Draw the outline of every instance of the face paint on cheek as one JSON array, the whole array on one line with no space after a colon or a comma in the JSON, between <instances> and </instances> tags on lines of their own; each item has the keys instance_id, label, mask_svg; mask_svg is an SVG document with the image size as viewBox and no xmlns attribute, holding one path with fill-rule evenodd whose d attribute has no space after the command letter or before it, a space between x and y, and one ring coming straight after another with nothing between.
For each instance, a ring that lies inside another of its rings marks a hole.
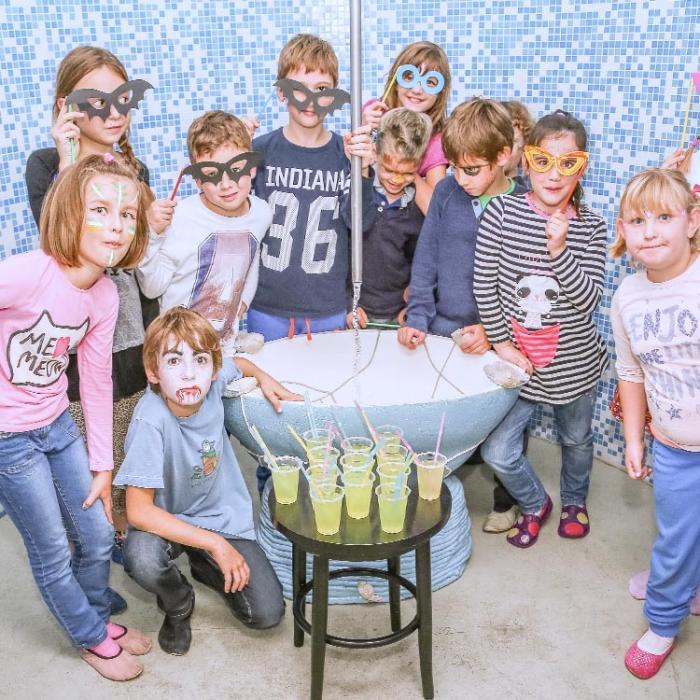
<instances>
[{"instance_id":1,"label":"face paint on cheek","mask_svg":"<svg viewBox=\"0 0 700 700\"><path fill-rule=\"evenodd\" d=\"M126 231L127 235L130 240L134 238L136 230L136 229L135 225L131 224L126 227Z\"/></svg>"},{"instance_id":2,"label":"face paint on cheek","mask_svg":"<svg viewBox=\"0 0 700 700\"><path fill-rule=\"evenodd\" d=\"M88 218L86 221L85 228L87 231L96 232L100 232L104 230L104 224L101 220L93 219Z\"/></svg>"}]
</instances>

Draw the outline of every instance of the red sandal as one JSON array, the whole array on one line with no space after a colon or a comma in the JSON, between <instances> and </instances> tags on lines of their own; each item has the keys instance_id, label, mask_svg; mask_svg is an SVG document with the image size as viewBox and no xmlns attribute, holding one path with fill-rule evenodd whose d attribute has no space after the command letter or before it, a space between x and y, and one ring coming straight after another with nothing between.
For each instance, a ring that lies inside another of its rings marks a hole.
<instances>
[{"instance_id":1,"label":"red sandal","mask_svg":"<svg viewBox=\"0 0 700 700\"><path fill-rule=\"evenodd\" d=\"M541 510L537 513L521 513L513 528L508 533L506 539L512 545L519 548L527 548L535 544L538 538L541 527L546 521L551 513L553 505L551 498L546 494L546 500Z\"/></svg>"}]
</instances>

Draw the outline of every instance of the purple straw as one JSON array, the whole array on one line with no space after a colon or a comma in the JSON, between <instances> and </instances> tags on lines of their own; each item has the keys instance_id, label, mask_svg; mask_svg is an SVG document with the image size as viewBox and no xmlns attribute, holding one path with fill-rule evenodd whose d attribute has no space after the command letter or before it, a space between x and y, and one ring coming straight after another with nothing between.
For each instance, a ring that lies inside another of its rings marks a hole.
<instances>
[{"instance_id":1,"label":"purple straw","mask_svg":"<svg viewBox=\"0 0 700 700\"><path fill-rule=\"evenodd\" d=\"M439 454L439 450L440 448L443 435L446 416L446 412L443 412L442 415L439 428L438 433L435 449L435 455Z\"/></svg>"}]
</instances>

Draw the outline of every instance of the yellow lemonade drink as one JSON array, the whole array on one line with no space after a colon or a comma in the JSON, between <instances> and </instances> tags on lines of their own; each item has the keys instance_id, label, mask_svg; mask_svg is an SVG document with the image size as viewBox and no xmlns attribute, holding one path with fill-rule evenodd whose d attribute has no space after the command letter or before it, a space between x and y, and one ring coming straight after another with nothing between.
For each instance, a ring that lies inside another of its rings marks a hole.
<instances>
[{"instance_id":1,"label":"yellow lemonade drink","mask_svg":"<svg viewBox=\"0 0 700 700\"><path fill-rule=\"evenodd\" d=\"M340 455L338 450L334 448L327 448L325 445L320 447L315 447L308 450L307 456L310 467L317 466L337 467L338 459Z\"/></svg>"},{"instance_id":2,"label":"yellow lemonade drink","mask_svg":"<svg viewBox=\"0 0 700 700\"><path fill-rule=\"evenodd\" d=\"M417 454L414 458L416 465L419 497L426 500L435 500L439 498L442 486L444 476L446 461L446 456L439 453L429 452Z\"/></svg>"},{"instance_id":3,"label":"yellow lemonade drink","mask_svg":"<svg viewBox=\"0 0 700 700\"><path fill-rule=\"evenodd\" d=\"M352 452L350 453L345 453L340 459L340 466L343 472L358 470L370 471L372 469L374 461L371 455L359 452Z\"/></svg>"},{"instance_id":4,"label":"yellow lemonade drink","mask_svg":"<svg viewBox=\"0 0 700 700\"><path fill-rule=\"evenodd\" d=\"M399 490L392 488L386 490L384 486L380 485L375 490L377 494L381 527L384 532L395 534L401 532L404 526L406 512L407 500L411 490L405 486Z\"/></svg>"},{"instance_id":5,"label":"yellow lemonade drink","mask_svg":"<svg viewBox=\"0 0 700 700\"><path fill-rule=\"evenodd\" d=\"M348 437L341 442L340 447L344 453L357 452L364 453L369 455L372 451L374 447L374 443L371 439L364 437Z\"/></svg>"},{"instance_id":6,"label":"yellow lemonade drink","mask_svg":"<svg viewBox=\"0 0 700 700\"><path fill-rule=\"evenodd\" d=\"M403 436L403 432L401 428L391 425L380 425L375 430L380 443L376 447L381 447L392 444L397 445L401 444L401 440Z\"/></svg>"},{"instance_id":7,"label":"yellow lemonade drink","mask_svg":"<svg viewBox=\"0 0 700 700\"><path fill-rule=\"evenodd\" d=\"M302 467L302 461L298 457L292 456L280 456L275 459L276 465L270 465L276 501L281 504L291 504L296 501L298 492L299 476L299 472Z\"/></svg>"},{"instance_id":8,"label":"yellow lemonade drink","mask_svg":"<svg viewBox=\"0 0 700 700\"><path fill-rule=\"evenodd\" d=\"M317 531L321 534L326 535L331 535L335 534L339 531L344 491L344 487L336 485L331 488L317 488L311 487L310 492L311 500L314 513Z\"/></svg>"},{"instance_id":9,"label":"yellow lemonade drink","mask_svg":"<svg viewBox=\"0 0 700 700\"><path fill-rule=\"evenodd\" d=\"M316 435L314 438L314 431L308 430L303 433L302 437L306 445L307 451L317 447L332 447L333 440L329 438L330 432L326 429L318 429L315 431Z\"/></svg>"},{"instance_id":10,"label":"yellow lemonade drink","mask_svg":"<svg viewBox=\"0 0 700 700\"><path fill-rule=\"evenodd\" d=\"M386 489L392 488L396 488L397 485L406 485L410 471L410 467L403 462L389 462L379 467L377 471L381 485L386 487Z\"/></svg>"},{"instance_id":11,"label":"yellow lemonade drink","mask_svg":"<svg viewBox=\"0 0 700 700\"><path fill-rule=\"evenodd\" d=\"M367 517L369 514L372 491L375 479L374 473L370 471L358 470L346 471L343 475L343 481L345 489L346 508L348 516L354 519L361 519Z\"/></svg>"},{"instance_id":12,"label":"yellow lemonade drink","mask_svg":"<svg viewBox=\"0 0 700 700\"><path fill-rule=\"evenodd\" d=\"M401 461L405 463L408 459L409 455L408 449L404 445L391 443L383 445L377 449L376 457L378 466L380 467L387 462L392 462Z\"/></svg>"}]
</instances>

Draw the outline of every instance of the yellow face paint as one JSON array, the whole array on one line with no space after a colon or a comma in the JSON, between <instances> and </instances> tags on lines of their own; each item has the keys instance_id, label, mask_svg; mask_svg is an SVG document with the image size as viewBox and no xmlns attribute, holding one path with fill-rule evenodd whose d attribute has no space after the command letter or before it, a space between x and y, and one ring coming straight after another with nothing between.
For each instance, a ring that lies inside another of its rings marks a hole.
<instances>
[{"instance_id":1,"label":"yellow face paint","mask_svg":"<svg viewBox=\"0 0 700 700\"><path fill-rule=\"evenodd\" d=\"M136 228L135 225L128 225L126 228L126 232L129 238L132 239L135 235Z\"/></svg>"},{"instance_id":2,"label":"yellow face paint","mask_svg":"<svg viewBox=\"0 0 700 700\"><path fill-rule=\"evenodd\" d=\"M101 221L94 219L87 219L85 226L86 230L94 232L98 232L104 230L104 225Z\"/></svg>"}]
</instances>

